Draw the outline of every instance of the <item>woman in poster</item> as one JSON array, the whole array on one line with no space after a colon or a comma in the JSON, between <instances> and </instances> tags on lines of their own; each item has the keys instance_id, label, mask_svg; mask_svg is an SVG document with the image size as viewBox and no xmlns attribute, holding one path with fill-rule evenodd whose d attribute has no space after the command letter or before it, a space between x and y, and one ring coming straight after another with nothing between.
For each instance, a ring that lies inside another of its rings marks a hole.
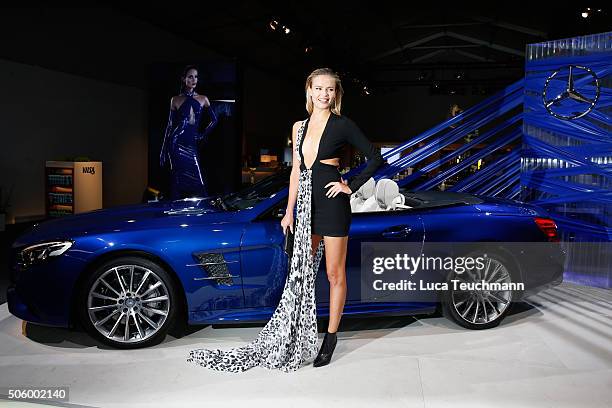
<instances>
[{"instance_id":1,"label":"woman in poster","mask_svg":"<svg viewBox=\"0 0 612 408\"><path fill-rule=\"evenodd\" d=\"M203 170L199 159L198 146L217 125L218 120L206 96L198 94L195 90L198 83L198 70L194 65L188 65L182 72L180 90L179 94L171 98L169 117L160 154L160 167L170 164L171 178L171 199L178 199L188 197L204 197L208 195L208 189L205 170Z\"/></svg>"}]
</instances>

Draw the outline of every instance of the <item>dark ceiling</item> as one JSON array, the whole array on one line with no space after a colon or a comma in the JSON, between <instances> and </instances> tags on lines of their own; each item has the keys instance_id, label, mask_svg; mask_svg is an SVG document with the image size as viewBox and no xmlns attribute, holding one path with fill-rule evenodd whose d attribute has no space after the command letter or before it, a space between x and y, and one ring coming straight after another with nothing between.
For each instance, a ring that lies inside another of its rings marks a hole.
<instances>
[{"instance_id":1,"label":"dark ceiling","mask_svg":"<svg viewBox=\"0 0 612 408\"><path fill-rule=\"evenodd\" d=\"M235 58L278 75L301 78L314 67L330 66L360 87L379 88L416 85L422 85L423 81L445 83L460 80L467 84L472 83L486 84L507 83L522 77L525 45L531 43L608 31L612 27L608 10L593 2L583 6L560 2L491 2L487 5L436 2L358 1L312 2L280 1L228 1L191 2L171 7L151 6L143 7L114 3L115 9L197 42L229 58ZM588 19L580 16L590 6Z\"/></svg>"}]
</instances>

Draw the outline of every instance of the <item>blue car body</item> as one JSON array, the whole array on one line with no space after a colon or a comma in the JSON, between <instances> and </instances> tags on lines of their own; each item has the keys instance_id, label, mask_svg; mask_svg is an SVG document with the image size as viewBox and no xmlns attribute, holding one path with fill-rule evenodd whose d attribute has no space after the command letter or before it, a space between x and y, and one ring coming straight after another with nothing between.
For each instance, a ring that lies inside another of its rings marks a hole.
<instances>
[{"instance_id":1,"label":"blue car body","mask_svg":"<svg viewBox=\"0 0 612 408\"><path fill-rule=\"evenodd\" d=\"M40 223L18 238L12 246L11 282L7 295L10 312L21 319L39 324L65 327L72 326L75 318L73 312L76 292L84 276L102 261L125 254L136 254L153 260L172 273L183 294L188 323L195 324L265 321L271 316L279 301L287 272L287 258L283 250L283 235L278 214L286 205L287 193L286 183L271 193L240 210L222 208L215 197L174 201L163 201L95 211ZM347 260L347 278L348 290L344 315L381 313L388 314L425 314L435 311L436 302L388 303L360 298L360 242L396 240L420 243L425 248L429 242L513 241L530 242L546 241L546 237L534 222L534 217L548 217L547 213L538 207L514 201L455 193L423 192L433 205L408 210L365 213L353 213ZM562 274L561 250L544 258L535 273L522 272L528 295L560 281ZM74 244L62 255L39 264L24 267L19 260L19 252L27 246L45 241L73 239ZM319 317L328 315L329 287L323 261L316 280L316 295ZM224 285L213 279L206 279L206 270L197 262L208 256L221 256L226 263ZM399 226L410 226L410 235L398 238L385 233Z\"/></svg>"}]
</instances>

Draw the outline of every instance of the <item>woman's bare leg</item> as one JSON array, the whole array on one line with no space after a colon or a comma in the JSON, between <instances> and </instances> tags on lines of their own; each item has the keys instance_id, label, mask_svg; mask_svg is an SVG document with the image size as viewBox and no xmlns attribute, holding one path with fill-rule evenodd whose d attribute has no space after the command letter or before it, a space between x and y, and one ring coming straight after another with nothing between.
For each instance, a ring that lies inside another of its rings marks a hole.
<instances>
[{"instance_id":1,"label":"woman's bare leg","mask_svg":"<svg viewBox=\"0 0 612 408\"><path fill-rule=\"evenodd\" d=\"M335 237L325 236L324 238L326 265L327 274L330 285L330 298L328 332L333 334L337 331L341 318L345 304L347 288L346 277L346 260L348 236L342 237Z\"/></svg>"}]
</instances>

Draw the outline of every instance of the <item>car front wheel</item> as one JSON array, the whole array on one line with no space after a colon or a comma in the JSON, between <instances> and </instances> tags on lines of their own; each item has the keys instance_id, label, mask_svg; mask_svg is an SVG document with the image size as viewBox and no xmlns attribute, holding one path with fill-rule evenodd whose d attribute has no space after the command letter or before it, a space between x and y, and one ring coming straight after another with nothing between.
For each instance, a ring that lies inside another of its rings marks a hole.
<instances>
[{"instance_id":1,"label":"car front wheel","mask_svg":"<svg viewBox=\"0 0 612 408\"><path fill-rule=\"evenodd\" d=\"M177 297L172 279L162 267L147 259L135 257L122 257L102 264L92 273L81 288L80 299L78 305L81 321L86 329L92 336L113 347L126 349L146 347L161 342L164 338L175 317Z\"/></svg>"}]
</instances>

